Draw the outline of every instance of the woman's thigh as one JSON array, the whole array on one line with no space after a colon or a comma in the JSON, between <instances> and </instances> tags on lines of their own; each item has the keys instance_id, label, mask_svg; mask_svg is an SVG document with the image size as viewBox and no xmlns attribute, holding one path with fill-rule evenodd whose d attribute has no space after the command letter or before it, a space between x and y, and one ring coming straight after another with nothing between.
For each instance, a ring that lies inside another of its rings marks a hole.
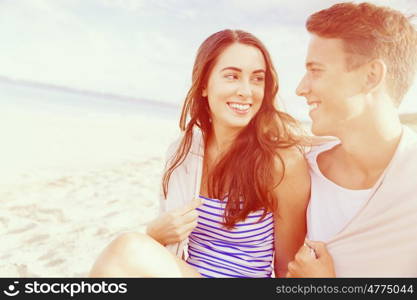
<instances>
[{"instance_id":1,"label":"woman's thigh","mask_svg":"<svg viewBox=\"0 0 417 300\"><path fill-rule=\"evenodd\" d=\"M102 253L96 261L90 273L90 277L201 277L201 275L191 266L181 259L175 256L160 244L147 235L139 233L125 233L116 238Z\"/></svg>"}]
</instances>

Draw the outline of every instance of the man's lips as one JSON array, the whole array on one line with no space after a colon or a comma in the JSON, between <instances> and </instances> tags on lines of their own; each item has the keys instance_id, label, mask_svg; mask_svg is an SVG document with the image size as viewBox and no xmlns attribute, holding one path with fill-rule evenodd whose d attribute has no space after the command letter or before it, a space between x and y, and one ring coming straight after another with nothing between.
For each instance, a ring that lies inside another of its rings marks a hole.
<instances>
[{"instance_id":1,"label":"man's lips","mask_svg":"<svg viewBox=\"0 0 417 300\"><path fill-rule=\"evenodd\" d=\"M318 108L320 104L320 102L316 101L312 102L308 102L309 108L309 110L310 112Z\"/></svg>"}]
</instances>

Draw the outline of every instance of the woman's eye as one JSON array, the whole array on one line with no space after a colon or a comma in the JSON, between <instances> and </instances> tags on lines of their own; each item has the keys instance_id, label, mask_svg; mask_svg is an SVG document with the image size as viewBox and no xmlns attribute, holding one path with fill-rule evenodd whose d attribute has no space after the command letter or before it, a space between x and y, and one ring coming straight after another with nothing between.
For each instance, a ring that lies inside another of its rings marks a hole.
<instances>
[{"instance_id":1,"label":"woman's eye","mask_svg":"<svg viewBox=\"0 0 417 300\"><path fill-rule=\"evenodd\" d=\"M235 74L226 74L224 77L227 79L232 80L236 79L239 77Z\"/></svg>"},{"instance_id":2,"label":"woman's eye","mask_svg":"<svg viewBox=\"0 0 417 300\"><path fill-rule=\"evenodd\" d=\"M265 81L265 77L263 76L257 76L252 79L256 82L264 82Z\"/></svg>"}]
</instances>

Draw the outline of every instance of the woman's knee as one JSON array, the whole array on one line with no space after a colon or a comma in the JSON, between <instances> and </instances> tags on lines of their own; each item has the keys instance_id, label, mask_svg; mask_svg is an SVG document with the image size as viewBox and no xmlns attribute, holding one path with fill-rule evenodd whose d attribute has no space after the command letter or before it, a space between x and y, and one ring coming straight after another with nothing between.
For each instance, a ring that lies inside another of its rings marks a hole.
<instances>
[{"instance_id":1,"label":"woman's knee","mask_svg":"<svg viewBox=\"0 0 417 300\"><path fill-rule=\"evenodd\" d=\"M140 233L128 232L120 235L111 242L104 250L95 263L89 276L114 276L123 275L127 276L133 269L137 270L142 263L141 258L146 258L147 254L151 249L155 242L149 236Z\"/></svg>"},{"instance_id":2,"label":"woman's knee","mask_svg":"<svg viewBox=\"0 0 417 300\"><path fill-rule=\"evenodd\" d=\"M127 257L131 257L136 256L142 252L150 247L154 242L151 237L145 234L133 232L127 232L129 233L124 233L118 236L108 247L108 251L119 256Z\"/></svg>"}]
</instances>

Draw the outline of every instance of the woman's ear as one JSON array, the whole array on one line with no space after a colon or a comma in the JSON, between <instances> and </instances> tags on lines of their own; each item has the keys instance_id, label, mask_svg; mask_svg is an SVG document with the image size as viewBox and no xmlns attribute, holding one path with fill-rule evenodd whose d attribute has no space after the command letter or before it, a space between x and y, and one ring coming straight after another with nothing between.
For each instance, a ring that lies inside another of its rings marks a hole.
<instances>
[{"instance_id":1,"label":"woman's ear","mask_svg":"<svg viewBox=\"0 0 417 300\"><path fill-rule=\"evenodd\" d=\"M374 90L381 85L381 84L384 80L386 75L386 64L380 59L375 59L368 63L367 66L366 82L365 87L366 93L372 92Z\"/></svg>"},{"instance_id":2,"label":"woman's ear","mask_svg":"<svg viewBox=\"0 0 417 300\"><path fill-rule=\"evenodd\" d=\"M203 87L202 93L202 97L207 97L207 88L205 87Z\"/></svg>"}]
</instances>

